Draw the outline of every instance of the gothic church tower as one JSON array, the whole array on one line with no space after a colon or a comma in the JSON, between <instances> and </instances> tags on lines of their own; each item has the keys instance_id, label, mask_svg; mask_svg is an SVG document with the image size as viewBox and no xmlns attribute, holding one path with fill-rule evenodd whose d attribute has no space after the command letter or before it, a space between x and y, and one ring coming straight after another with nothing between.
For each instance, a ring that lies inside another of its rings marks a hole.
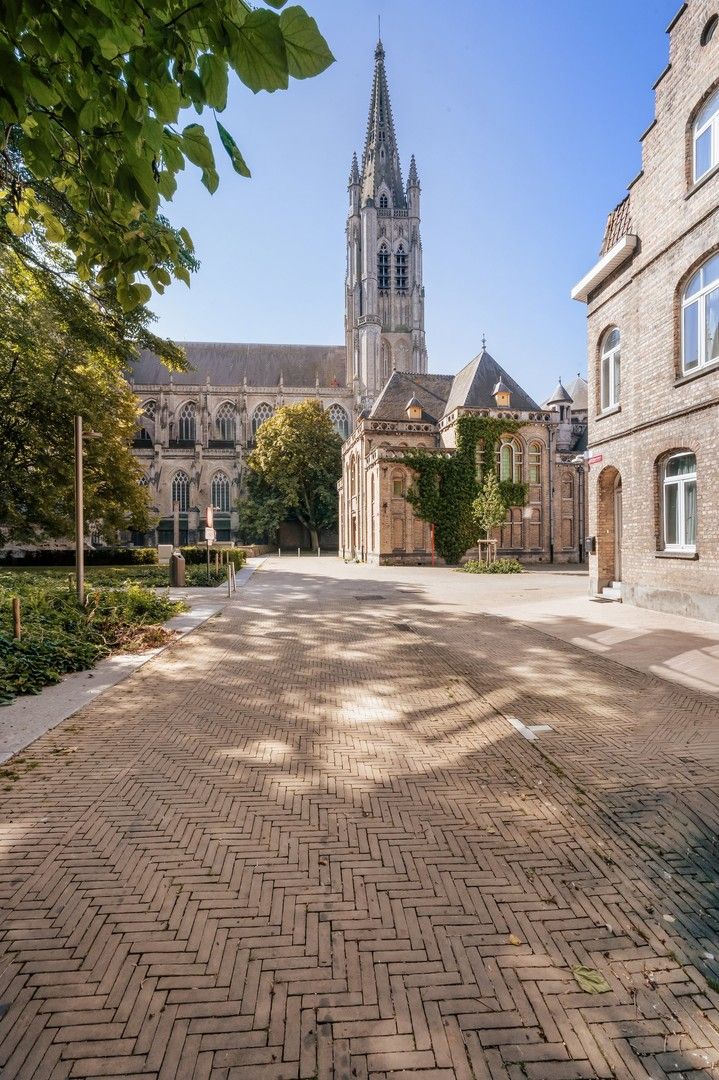
<instances>
[{"instance_id":1,"label":"gothic church tower","mask_svg":"<svg viewBox=\"0 0 719 1080\"><path fill-rule=\"evenodd\" d=\"M347 385L353 388L359 408L369 407L394 370L425 373L427 369L424 323L424 291L422 281L422 253L420 235L420 186L415 160L412 156L406 189L403 184L384 63L385 51L380 40L375 50L375 68L361 172L354 154L348 188L346 301Z\"/></svg>"}]
</instances>

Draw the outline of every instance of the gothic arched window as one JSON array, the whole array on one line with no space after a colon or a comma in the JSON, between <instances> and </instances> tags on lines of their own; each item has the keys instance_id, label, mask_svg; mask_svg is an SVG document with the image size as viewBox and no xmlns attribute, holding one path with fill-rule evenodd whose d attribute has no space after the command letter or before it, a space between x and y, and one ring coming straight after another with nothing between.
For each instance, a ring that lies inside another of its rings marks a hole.
<instances>
[{"instance_id":1,"label":"gothic arched window","mask_svg":"<svg viewBox=\"0 0 719 1080\"><path fill-rule=\"evenodd\" d=\"M403 245L400 243L395 256L395 285L398 292L405 292L407 288L407 256Z\"/></svg>"},{"instance_id":2,"label":"gothic arched window","mask_svg":"<svg viewBox=\"0 0 719 1080\"><path fill-rule=\"evenodd\" d=\"M186 402L182 407L179 414L179 421L178 436L179 440L194 442L196 438L196 420L195 405L190 402Z\"/></svg>"},{"instance_id":3,"label":"gothic arched window","mask_svg":"<svg viewBox=\"0 0 719 1080\"><path fill-rule=\"evenodd\" d=\"M380 293L385 293L389 291L390 285L390 258L389 251L386 244L382 243L379 250L378 257L378 289Z\"/></svg>"},{"instance_id":4,"label":"gothic arched window","mask_svg":"<svg viewBox=\"0 0 719 1080\"><path fill-rule=\"evenodd\" d=\"M265 402L258 404L253 413L252 420L252 428L253 436L255 435L262 424L273 415L273 409L271 405Z\"/></svg>"},{"instance_id":5,"label":"gothic arched window","mask_svg":"<svg viewBox=\"0 0 719 1080\"><path fill-rule=\"evenodd\" d=\"M533 484L537 484L541 483L542 466L542 445L538 442L532 442L529 447L529 482Z\"/></svg>"},{"instance_id":6,"label":"gothic arched window","mask_svg":"<svg viewBox=\"0 0 719 1080\"><path fill-rule=\"evenodd\" d=\"M142 411L139 420L139 431L138 436L140 440L149 442L154 440L155 426L155 421L157 408L155 400L149 400L142 405Z\"/></svg>"},{"instance_id":7,"label":"gothic arched window","mask_svg":"<svg viewBox=\"0 0 719 1080\"><path fill-rule=\"evenodd\" d=\"M388 206L388 200L386 194L381 194L379 201L379 205L380 209L386 209Z\"/></svg>"},{"instance_id":8,"label":"gothic arched window","mask_svg":"<svg viewBox=\"0 0 719 1080\"><path fill-rule=\"evenodd\" d=\"M175 475L172 482L172 497L173 509L176 503L181 512L187 512L189 508L189 492L190 482L188 474L184 471L180 470Z\"/></svg>"},{"instance_id":9,"label":"gothic arched window","mask_svg":"<svg viewBox=\"0 0 719 1080\"><path fill-rule=\"evenodd\" d=\"M236 410L234 405L230 402L224 402L217 411L215 419L215 423L218 439L225 441L234 441L236 436Z\"/></svg>"},{"instance_id":10,"label":"gothic arched window","mask_svg":"<svg viewBox=\"0 0 719 1080\"><path fill-rule=\"evenodd\" d=\"M219 472L213 477L211 491L211 496L213 508L219 511L230 512L230 480L224 472Z\"/></svg>"},{"instance_id":11,"label":"gothic arched window","mask_svg":"<svg viewBox=\"0 0 719 1080\"><path fill-rule=\"evenodd\" d=\"M349 433L349 418L345 409L340 405L335 403L330 407L328 411L330 419L335 430L342 439L346 439Z\"/></svg>"}]
</instances>

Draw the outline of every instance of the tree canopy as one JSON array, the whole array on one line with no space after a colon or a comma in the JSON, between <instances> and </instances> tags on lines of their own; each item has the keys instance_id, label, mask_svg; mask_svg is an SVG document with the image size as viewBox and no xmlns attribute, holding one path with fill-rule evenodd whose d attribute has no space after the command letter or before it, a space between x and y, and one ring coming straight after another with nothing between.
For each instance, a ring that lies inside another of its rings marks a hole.
<instances>
[{"instance_id":1,"label":"tree canopy","mask_svg":"<svg viewBox=\"0 0 719 1080\"><path fill-rule=\"evenodd\" d=\"M181 113L192 106L198 114L209 108L221 142L236 173L247 177L251 173L234 138L216 116L226 107L230 70L254 93L287 88L289 79L316 76L334 60L314 20L299 6L284 7L285 0L270 0L262 8L245 0L62 0L51 4L36 0L6 0L0 30L0 208L5 228L19 238L33 231L44 241L66 245L81 280L97 277L100 286L113 288L126 311L148 301L153 288L160 293L175 277L189 283L188 257L193 245L186 228L173 229L159 211L176 191L177 175L188 161L200 169L204 185L213 193L220 182L212 147L204 126L196 121L180 126Z\"/></svg>"},{"instance_id":2,"label":"tree canopy","mask_svg":"<svg viewBox=\"0 0 719 1080\"><path fill-rule=\"evenodd\" d=\"M482 539L488 539L492 530L502 525L506 517L507 505L501 491L497 475L495 469L489 469L472 505L474 523L483 535Z\"/></svg>"},{"instance_id":3,"label":"tree canopy","mask_svg":"<svg viewBox=\"0 0 719 1080\"><path fill-rule=\"evenodd\" d=\"M282 406L262 424L257 433L256 445L248 460L249 471L256 479L250 482L251 503L265 500L278 525L284 518L294 517L310 531L313 549L317 549L319 531L336 528L338 513L337 483L341 474L341 439L334 429L329 416L318 400L309 399L295 404ZM251 505L248 514L258 516L258 509ZM241 527L244 514L242 503L240 507Z\"/></svg>"},{"instance_id":4,"label":"tree canopy","mask_svg":"<svg viewBox=\"0 0 719 1080\"><path fill-rule=\"evenodd\" d=\"M138 409L124 374L133 354L128 339L144 335L147 315L136 311L123 329L62 277L25 264L15 251L0 244L0 414L3 418L3 436L0 440L0 519L4 539L33 541L72 535L74 503L73 416L82 413L86 428L102 436L88 441L85 447L85 520L96 523L109 540L118 528L147 529L149 520L147 492L139 483L141 472L130 450ZM117 311L116 318L121 323L124 317Z\"/></svg>"}]
</instances>

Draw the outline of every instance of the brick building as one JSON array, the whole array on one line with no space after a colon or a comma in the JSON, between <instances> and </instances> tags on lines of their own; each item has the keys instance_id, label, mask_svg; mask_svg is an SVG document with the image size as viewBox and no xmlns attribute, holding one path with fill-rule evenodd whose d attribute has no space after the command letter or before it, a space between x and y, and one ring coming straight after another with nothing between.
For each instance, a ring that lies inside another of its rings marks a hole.
<instances>
[{"instance_id":1,"label":"brick building","mask_svg":"<svg viewBox=\"0 0 719 1080\"><path fill-rule=\"evenodd\" d=\"M497 471L500 479L526 485L527 505L509 508L505 524L495 532L499 553L526 562L582 562L586 496L584 467L576 462L586 446L586 383L579 376L566 390L560 382L545 404L538 405L484 349L455 376L394 371L371 409L360 414L356 428L343 447L343 473L339 486L340 508L340 555L374 563L427 563L432 559L430 526L416 516L405 495L415 476L403 460L406 450L421 447L435 454L452 455L456 449L458 419L465 414L520 420L522 426L515 434L503 436L497 450ZM476 548L467 554L476 558Z\"/></svg>"},{"instance_id":2,"label":"brick building","mask_svg":"<svg viewBox=\"0 0 719 1080\"><path fill-rule=\"evenodd\" d=\"M719 620L719 233L719 1L688 0L669 25L669 64L657 80L655 118L642 137L642 170L631 184L626 198L610 213L598 262L571 293L588 306L589 371L589 531L596 536L596 553L590 556L590 585L594 592L610 586L610 593L638 605Z\"/></svg>"}]
</instances>

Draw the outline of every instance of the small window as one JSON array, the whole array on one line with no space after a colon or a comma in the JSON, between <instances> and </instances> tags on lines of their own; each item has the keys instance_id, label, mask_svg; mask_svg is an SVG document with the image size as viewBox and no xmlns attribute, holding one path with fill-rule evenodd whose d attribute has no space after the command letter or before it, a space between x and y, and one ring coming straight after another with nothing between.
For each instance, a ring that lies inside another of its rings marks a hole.
<instances>
[{"instance_id":1,"label":"small window","mask_svg":"<svg viewBox=\"0 0 719 1080\"><path fill-rule=\"evenodd\" d=\"M217 411L215 419L215 423L218 439L224 441L234 441L236 433L236 413L235 406L230 402L224 402Z\"/></svg>"},{"instance_id":2,"label":"small window","mask_svg":"<svg viewBox=\"0 0 719 1080\"><path fill-rule=\"evenodd\" d=\"M265 402L258 404L253 413L252 424L253 437L256 435L258 430L263 423L272 416L273 412L272 406Z\"/></svg>"},{"instance_id":3,"label":"small window","mask_svg":"<svg viewBox=\"0 0 719 1080\"><path fill-rule=\"evenodd\" d=\"M388 206L388 200L386 194L381 194L379 201L379 205L380 209L386 209Z\"/></svg>"},{"instance_id":4,"label":"small window","mask_svg":"<svg viewBox=\"0 0 719 1080\"><path fill-rule=\"evenodd\" d=\"M177 504L179 511L185 513L189 510L189 489L190 483L188 474L180 469L175 475L172 482L172 497L173 507Z\"/></svg>"},{"instance_id":5,"label":"small window","mask_svg":"<svg viewBox=\"0 0 719 1080\"><path fill-rule=\"evenodd\" d=\"M672 551L694 552L696 548L697 490L696 457L691 453L680 453L670 457L664 464L662 481L663 491L663 541L665 550Z\"/></svg>"},{"instance_id":6,"label":"small window","mask_svg":"<svg viewBox=\"0 0 719 1080\"><path fill-rule=\"evenodd\" d=\"M393 497L402 497L404 494L404 484L402 476L395 476L393 479L393 490L392 488Z\"/></svg>"},{"instance_id":7,"label":"small window","mask_svg":"<svg viewBox=\"0 0 719 1080\"><path fill-rule=\"evenodd\" d=\"M215 510L223 512L230 512L230 482L227 476L224 472L217 472L213 478L211 493L212 505Z\"/></svg>"},{"instance_id":8,"label":"small window","mask_svg":"<svg viewBox=\"0 0 719 1080\"><path fill-rule=\"evenodd\" d=\"M195 407L193 403L187 402L181 409L179 415L179 427L178 438L182 441L194 442L196 438L196 424Z\"/></svg>"},{"instance_id":9,"label":"small window","mask_svg":"<svg viewBox=\"0 0 719 1080\"><path fill-rule=\"evenodd\" d=\"M719 22L719 15L713 14L705 25L700 39L702 47L706 45L711 41L714 36L715 31Z\"/></svg>"},{"instance_id":10,"label":"small window","mask_svg":"<svg viewBox=\"0 0 719 1080\"><path fill-rule=\"evenodd\" d=\"M604 336L601 352L600 388L601 402L601 412L618 404L620 399L621 377L620 334L618 328L613 328Z\"/></svg>"},{"instance_id":11,"label":"small window","mask_svg":"<svg viewBox=\"0 0 719 1080\"><path fill-rule=\"evenodd\" d=\"M395 256L395 285L398 292L405 292L407 289L407 256L404 247L400 244Z\"/></svg>"},{"instance_id":12,"label":"small window","mask_svg":"<svg viewBox=\"0 0 719 1080\"><path fill-rule=\"evenodd\" d=\"M691 278L684 291L682 305L682 364L685 374L719 360L719 253L708 260Z\"/></svg>"},{"instance_id":13,"label":"small window","mask_svg":"<svg viewBox=\"0 0 719 1080\"><path fill-rule=\"evenodd\" d=\"M719 91L715 91L704 105L696 117L693 127L693 179L697 181L719 163Z\"/></svg>"},{"instance_id":14,"label":"small window","mask_svg":"<svg viewBox=\"0 0 719 1080\"><path fill-rule=\"evenodd\" d=\"M390 287L390 257L387 245L383 243L379 249L378 258L378 289L380 293L385 293L389 291Z\"/></svg>"}]
</instances>

